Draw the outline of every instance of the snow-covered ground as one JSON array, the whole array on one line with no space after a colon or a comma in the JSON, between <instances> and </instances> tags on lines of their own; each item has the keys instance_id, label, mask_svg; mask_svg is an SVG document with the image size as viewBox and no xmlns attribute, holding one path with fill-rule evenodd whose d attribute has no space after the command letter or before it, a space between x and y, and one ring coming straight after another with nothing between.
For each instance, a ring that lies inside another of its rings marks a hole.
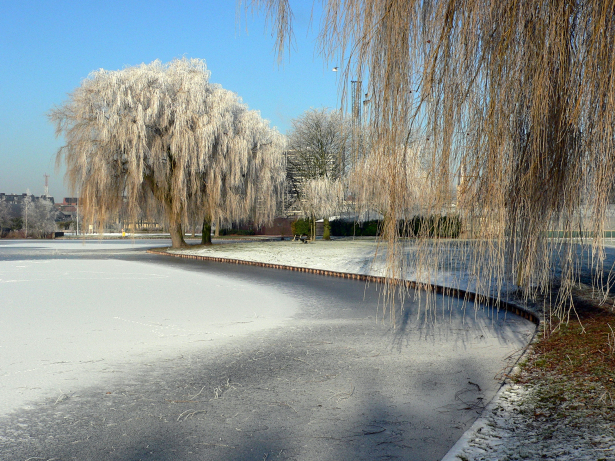
<instances>
[{"instance_id":1,"label":"snow-covered ground","mask_svg":"<svg viewBox=\"0 0 615 461\"><path fill-rule=\"evenodd\" d=\"M343 238L329 241L320 240L307 244L296 241L283 241L237 242L192 249L168 250L169 253L179 253L250 261L368 275L381 276L386 275L386 245L379 243L373 238ZM458 268L464 265L462 258L468 258L467 253L462 249L463 243L456 242L451 247L440 251L440 259L447 268L438 270L427 266L422 273L417 274L412 266L413 255L417 248L410 246L404 248L407 263L401 275L404 279L476 292L477 280ZM496 294L498 288L494 281L490 284L487 277L483 277L481 282L486 292L490 286L492 295ZM502 298L505 298L505 292L507 288L514 292L515 287L501 287ZM527 310L532 311L531 305ZM533 313L539 315L538 311Z\"/></svg>"},{"instance_id":2,"label":"snow-covered ground","mask_svg":"<svg viewBox=\"0 0 615 461\"><path fill-rule=\"evenodd\" d=\"M215 274L196 273L165 265L107 259L46 259L18 258L19 254L60 256L104 250L109 254L125 254L153 247L169 247L169 240L127 240L0 241L0 374L0 415L44 398L60 402L72 395L73 390L98 383L104 378L130 370L138 359L149 362L166 359L171 353L195 351L221 344L228 344L228 340L280 325L299 310L298 300L266 285L256 287ZM551 427L558 422L537 425L518 410L521 401L528 398L528 390L517 385L504 388L447 459L555 459L578 460L609 459L615 449L614 440L605 429L589 421L582 428ZM383 251L370 239L345 240L304 245L296 242L239 242L181 251L191 254L366 274L383 275ZM439 274L439 282L465 281L463 274ZM210 286L218 288L213 295L205 288ZM543 438L545 430L551 434L549 441ZM612 258L615 251L609 248L607 257Z\"/></svg>"},{"instance_id":3,"label":"snow-covered ground","mask_svg":"<svg viewBox=\"0 0 615 461\"><path fill-rule=\"evenodd\" d=\"M512 384L502 389L498 396L484 411L482 416L462 437L442 461L506 461L529 460L586 461L615 460L615 432L610 418L594 414L594 411L580 411L568 418L541 414L540 404L533 406L546 392L538 385L534 386ZM582 402L568 402L569 407L585 407ZM608 407L603 411L608 414Z\"/></svg>"},{"instance_id":4,"label":"snow-covered ground","mask_svg":"<svg viewBox=\"0 0 615 461\"><path fill-rule=\"evenodd\" d=\"M360 239L354 240L344 239L346 240L319 241L315 243L304 244L287 240L283 241L243 242L228 243L195 249L169 250L170 253L179 253L236 259L311 268L363 274L382 275L384 267L384 262L381 256L375 258L377 246L373 239Z\"/></svg>"},{"instance_id":5,"label":"snow-covered ground","mask_svg":"<svg viewBox=\"0 0 615 461\"><path fill-rule=\"evenodd\" d=\"M65 250L70 251L86 251L95 252L101 250L123 250L128 251L141 250L158 247L167 247L171 245L171 239L116 239L108 240L96 238L85 239L77 238L71 239L61 239L53 240L49 239L33 240L0 240L0 250L3 255L15 251L21 254L35 251L40 253L51 251L57 254Z\"/></svg>"},{"instance_id":6,"label":"snow-covered ground","mask_svg":"<svg viewBox=\"0 0 615 461\"><path fill-rule=\"evenodd\" d=\"M0 261L0 414L5 414L31 401L54 395L61 396L75 389L94 384L103 377L122 369L135 358L143 357L152 360L163 357L171 351L184 350L188 352L225 341L229 338L276 326L296 312L297 301L270 287L254 285L216 275L190 272L166 266L110 259L52 259L36 260ZM87 242L88 247L122 248L128 245L108 242ZM67 248L66 242L40 243L44 246ZM83 248L79 242L69 242L70 247ZM0 251L9 247L2 244Z\"/></svg>"}]
</instances>

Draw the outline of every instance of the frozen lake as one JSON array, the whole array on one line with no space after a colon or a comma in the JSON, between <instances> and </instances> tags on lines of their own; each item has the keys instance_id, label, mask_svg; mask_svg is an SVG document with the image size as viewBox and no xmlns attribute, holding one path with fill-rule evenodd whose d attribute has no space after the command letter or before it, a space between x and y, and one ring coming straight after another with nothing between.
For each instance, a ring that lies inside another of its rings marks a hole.
<instances>
[{"instance_id":1,"label":"frozen lake","mask_svg":"<svg viewBox=\"0 0 615 461\"><path fill-rule=\"evenodd\" d=\"M298 309L297 301L272 288L215 274L192 272L173 267L110 258L93 260L81 258L62 259L52 258L0 261L0 284L2 295L2 310L0 325L0 378L3 391L0 400L0 413L6 413L31 400L62 393L80 386L92 385L108 374L137 359L155 360L174 350L189 351L202 348L209 342L219 343L235 336L281 325L281 321L292 316ZM100 247L113 251L140 248L139 245L115 243L82 245L60 242L61 252L73 247L85 251Z\"/></svg>"},{"instance_id":2,"label":"frozen lake","mask_svg":"<svg viewBox=\"0 0 615 461\"><path fill-rule=\"evenodd\" d=\"M388 321L377 320L379 295L376 287L359 282L269 269L173 259L145 254L144 248L169 245L169 241L0 241L0 458L119 459L372 459L383 457L409 459L440 459L497 391L501 379L534 332L534 325L516 316L471 310L465 316L456 300L445 301L445 315L436 323L418 321L419 300L410 300L394 328Z\"/></svg>"}]
</instances>

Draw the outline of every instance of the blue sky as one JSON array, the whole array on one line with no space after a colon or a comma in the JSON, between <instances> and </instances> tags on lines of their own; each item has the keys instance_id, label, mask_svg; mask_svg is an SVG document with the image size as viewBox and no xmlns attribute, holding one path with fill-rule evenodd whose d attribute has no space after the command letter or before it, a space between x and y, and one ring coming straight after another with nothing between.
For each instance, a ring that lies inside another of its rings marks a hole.
<instances>
[{"instance_id":1,"label":"blue sky","mask_svg":"<svg viewBox=\"0 0 615 461\"><path fill-rule=\"evenodd\" d=\"M63 182L64 170L55 171L55 153L64 140L55 138L53 126L47 120L46 113L55 105L60 105L91 71L101 68L114 70L158 59L164 62L183 57L204 59L211 73L211 81L239 94L251 109L257 110L284 134L289 127L290 120L311 107L339 107L338 74L330 70L337 63L325 63L316 53L316 37L318 26L318 10L314 14L315 22L309 29L312 1L292 1L295 17L295 47L279 66L270 29L266 27L263 14L256 16L242 14L238 25L235 0L165 1L57 1L0 0L0 127L0 193L24 193L28 187L35 196L44 193L44 174L48 172L50 193L57 201L69 193Z\"/></svg>"}]
</instances>

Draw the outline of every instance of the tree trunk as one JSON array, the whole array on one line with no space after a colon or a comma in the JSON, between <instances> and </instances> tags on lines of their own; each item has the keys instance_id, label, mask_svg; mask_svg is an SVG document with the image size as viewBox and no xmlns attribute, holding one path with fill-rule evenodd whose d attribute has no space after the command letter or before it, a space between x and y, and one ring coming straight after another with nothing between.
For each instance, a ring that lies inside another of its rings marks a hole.
<instances>
[{"instance_id":1,"label":"tree trunk","mask_svg":"<svg viewBox=\"0 0 615 461\"><path fill-rule=\"evenodd\" d=\"M207 217L205 217L203 221L202 231L202 235L201 244L204 245L212 245L211 234L211 218Z\"/></svg>"},{"instance_id":2,"label":"tree trunk","mask_svg":"<svg viewBox=\"0 0 615 461\"><path fill-rule=\"evenodd\" d=\"M165 190L160 189L152 176L144 176L144 180L148 185L154 196L155 197L162 202L169 222L169 230L172 242L172 248L184 248L190 246L185 242L181 222L181 211L174 210L173 203L170 195L165 193Z\"/></svg>"},{"instance_id":3,"label":"tree trunk","mask_svg":"<svg viewBox=\"0 0 615 461\"><path fill-rule=\"evenodd\" d=\"M184 239L181 223L177 223L175 224L170 224L169 227L172 243L172 248L183 248L188 246Z\"/></svg>"},{"instance_id":4,"label":"tree trunk","mask_svg":"<svg viewBox=\"0 0 615 461\"><path fill-rule=\"evenodd\" d=\"M216 225L214 233L214 237L219 237L220 233L219 235L220 229L220 225L221 221L219 217L216 220Z\"/></svg>"},{"instance_id":5,"label":"tree trunk","mask_svg":"<svg viewBox=\"0 0 615 461\"><path fill-rule=\"evenodd\" d=\"M310 222L310 225L311 241L315 241L316 239L316 221L315 216L312 215Z\"/></svg>"},{"instance_id":6,"label":"tree trunk","mask_svg":"<svg viewBox=\"0 0 615 461\"><path fill-rule=\"evenodd\" d=\"M323 221L323 240L330 240L330 225L329 218L327 217L325 217Z\"/></svg>"}]
</instances>

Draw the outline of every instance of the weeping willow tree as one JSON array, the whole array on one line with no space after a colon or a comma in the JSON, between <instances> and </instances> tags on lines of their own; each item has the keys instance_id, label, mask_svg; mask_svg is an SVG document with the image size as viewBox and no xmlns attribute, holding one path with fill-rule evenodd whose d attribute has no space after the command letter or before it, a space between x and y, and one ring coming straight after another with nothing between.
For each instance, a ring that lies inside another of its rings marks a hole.
<instances>
[{"instance_id":1,"label":"weeping willow tree","mask_svg":"<svg viewBox=\"0 0 615 461\"><path fill-rule=\"evenodd\" d=\"M427 207L437 213L451 204L450 181L460 175L458 205L470 240L456 259L463 260L478 293L501 298L510 285L530 297L555 290L554 317L566 320L570 314L571 287L579 280L580 253L575 236L588 235L595 286L600 284L604 255L602 247L605 213L613 182L614 162L615 82L612 73L615 63L615 4L614 0L388 0L376 2L364 0L324 0L320 27L320 50L325 57L342 65L347 79L367 81L371 100L369 111L370 137L377 148L368 153L384 165L379 193L387 207L384 233L389 253L388 275L394 280L408 263L430 286L443 261L446 243L423 240L415 243L421 248L410 257L399 238L399 219L405 217L403 151L426 141L434 147L424 159L436 193L427 198ZM280 56L290 42L292 13L288 0L255 0L250 5L264 9L273 21ZM551 229L561 230L566 239L549 239Z\"/></svg>"},{"instance_id":2,"label":"weeping willow tree","mask_svg":"<svg viewBox=\"0 0 615 461\"><path fill-rule=\"evenodd\" d=\"M249 218L262 222L273 218L279 187L283 180L283 137L254 111L250 111L237 95L209 82L210 73L201 59L182 59L163 64L158 61L117 71L100 70L91 73L63 104L50 112L49 117L56 126L56 135L64 137L66 144L58 151L56 164L67 163L66 180L73 190L80 192L81 213L84 220L101 223L124 206L133 222L140 210L159 210L169 226L173 247L186 246L181 225L199 219L206 225L216 218L232 221Z\"/></svg>"},{"instance_id":3,"label":"weeping willow tree","mask_svg":"<svg viewBox=\"0 0 615 461\"><path fill-rule=\"evenodd\" d=\"M387 187L388 179L388 172L393 169L401 169L397 177L403 181L397 185L401 192L401 196L405 203L403 207L405 215L409 217L423 213L433 199L435 192L433 187L428 178L429 171L421 161L427 155L419 149L407 149L403 146L399 146L401 152L395 156L379 155L370 154L358 159L354 164L348 175L348 183L349 191L355 199L357 211L361 214L371 211L375 211L384 216L389 208L387 196L381 192Z\"/></svg>"},{"instance_id":4,"label":"weeping willow tree","mask_svg":"<svg viewBox=\"0 0 615 461\"><path fill-rule=\"evenodd\" d=\"M310 220L312 224L312 238L315 239L316 235L316 227L315 218L324 216L323 222L324 227L323 238L327 240L328 236L329 217L339 211L342 206L344 199L344 185L341 179L332 179L326 176L321 176L315 178L304 180L301 186L302 193L300 201L303 212Z\"/></svg>"}]
</instances>

